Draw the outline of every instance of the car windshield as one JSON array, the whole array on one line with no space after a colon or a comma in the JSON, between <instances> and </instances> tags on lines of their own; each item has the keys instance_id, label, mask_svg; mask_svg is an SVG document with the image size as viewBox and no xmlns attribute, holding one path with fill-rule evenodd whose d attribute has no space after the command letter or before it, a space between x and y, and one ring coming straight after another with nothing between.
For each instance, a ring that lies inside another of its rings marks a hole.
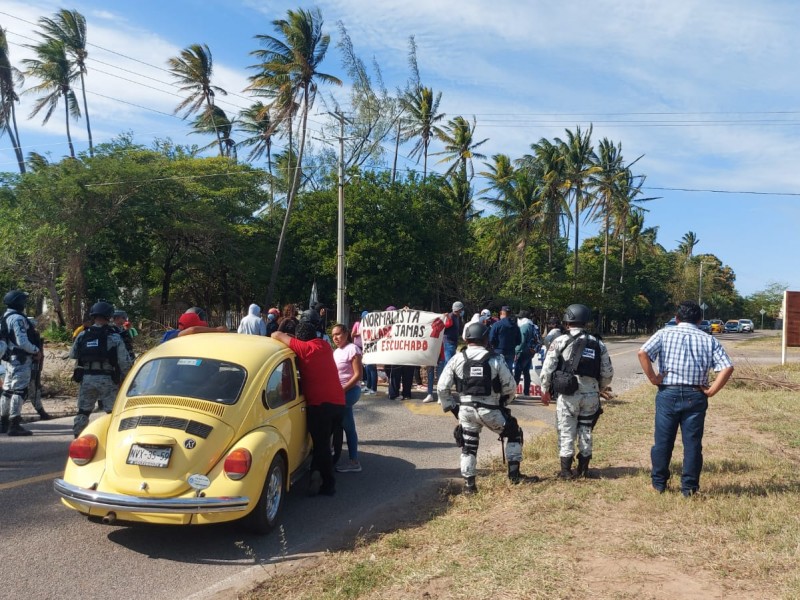
<instances>
[{"instance_id":1,"label":"car windshield","mask_svg":"<svg viewBox=\"0 0 800 600\"><path fill-rule=\"evenodd\" d=\"M207 358L187 358L171 357L152 360L143 365L138 371L127 392L127 397L158 395L189 397L225 404L235 404L242 389L246 376L246 370L238 365Z\"/></svg>"},{"instance_id":2,"label":"car windshield","mask_svg":"<svg viewBox=\"0 0 800 600\"><path fill-rule=\"evenodd\" d=\"M710 322L708 320L704 320L699 324L702 326L706 326L706 327L710 325Z\"/></svg>"},{"instance_id":3,"label":"car windshield","mask_svg":"<svg viewBox=\"0 0 800 600\"><path fill-rule=\"evenodd\" d=\"M747 319L744 319L739 321L742 324L746 324L751 325L752 323L752 321Z\"/></svg>"}]
</instances>

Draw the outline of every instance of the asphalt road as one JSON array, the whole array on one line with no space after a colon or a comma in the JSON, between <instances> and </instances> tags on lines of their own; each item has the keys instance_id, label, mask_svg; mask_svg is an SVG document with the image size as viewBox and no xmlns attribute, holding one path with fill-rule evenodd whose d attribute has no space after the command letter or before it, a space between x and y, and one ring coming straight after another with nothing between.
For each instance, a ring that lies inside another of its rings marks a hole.
<instances>
[{"instance_id":1,"label":"asphalt road","mask_svg":"<svg viewBox=\"0 0 800 600\"><path fill-rule=\"evenodd\" d=\"M447 481L458 481L458 450L452 441L453 416L442 413L440 405L420 403L426 392L415 392L415 399L405 402L389 402L384 394L363 397L355 407L363 473L338 475L336 497L306 497L303 480L286 497L281 529L263 537L251 535L233 525L186 528L95 524L61 504L52 489L52 480L61 474L71 436L71 417L29 424L35 435L27 438L0 437L0 556L0 596L32 599L69 597L130 599L229 598L252 581L266 578L279 563L350 544L360 532L391 528L423 517L417 507L430 505ZM635 355L643 340L608 341L615 370L614 391L618 393L644 380ZM523 427L527 439L554 425L554 406L544 407L535 399L517 399L510 407ZM501 451L494 434L483 435L479 458Z\"/></svg>"}]
</instances>

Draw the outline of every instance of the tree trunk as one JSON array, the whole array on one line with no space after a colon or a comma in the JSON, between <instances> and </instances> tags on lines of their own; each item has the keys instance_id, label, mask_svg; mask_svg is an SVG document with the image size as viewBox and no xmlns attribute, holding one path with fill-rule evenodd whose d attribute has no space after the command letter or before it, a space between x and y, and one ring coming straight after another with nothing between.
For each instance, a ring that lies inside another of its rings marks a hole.
<instances>
[{"instance_id":1,"label":"tree trunk","mask_svg":"<svg viewBox=\"0 0 800 600\"><path fill-rule=\"evenodd\" d=\"M401 122L398 116L397 130L396 141L394 155L392 171L391 183L394 184L396 178L397 162L401 133Z\"/></svg>"},{"instance_id":2,"label":"tree trunk","mask_svg":"<svg viewBox=\"0 0 800 600\"><path fill-rule=\"evenodd\" d=\"M84 77L83 71L81 69L81 83L85 117L86 121L89 149L90 157L93 157L93 142L90 124L90 121L86 96Z\"/></svg>"},{"instance_id":3,"label":"tree trunk","mask_svg":"<svg viewBox=\"0 0 800 600\"><path fill-rule=\"evenodd\" d=\"M63 93L65 108L65 115L66 131L68 140L68 144L71 158L75 159L75 153L72 141L71 136L69 121L69 110L68 95L65 90Z\"/></svg>"},{"instance_id":4,"label":"tree trunk","mask_svg":"<svg viewBox=\"0 0 800 600\"><path fill-rule=\"evenodd\" d=\"M575 228L574 245L574 267L573 290L577 290L577 284L579 261L578 253L579 235L579 229L580 197L581 197L580 190L580 186L577 186L575 192L575 220L574 224Z\"/></svg>"},{"instance_id":5,"label":"tree trunk","mask_svg":"<svg viewBox=\"0 0 800 600\"><path fill-rule=\"evenodd\" d=\"M301 127L301 135L299 146L298 158L287 201L286 211L280 235L277 249L266 298L265 306L272 306L272 301L274 294L278 274L290 216L293 203L297 191L304 150L308 109L308 85L304 86L303 101L303 115ZM289 156L291 156L291 146L290 148Z\"/></svg>"},{"instance_id":6,"label":"tree trunk","mask_svg":"<svg viewBox=\"0 0 800 600\"><path fill-rule=\"evenodd\" d=\"M601 294L605 294L606 288L607 271L609 247L609 229L610 225L609 222L608 207L606 211L604 227L605 229L604 249L603 270L602 283L601 290Z\"/></svg>"},{"instance_id":7,"label":"tree trunk","mask_svg":"<svg viewBox=\"0 0 800 600\"><path fill-rule=\"evenodd\" d=\"M272 171L271 152L271 141L267 139L266 144L268 167L269 178L270 182L270 198L268 212L271 216L273 210L274 202L274 183Z\"/></svg>"}]
</instances>

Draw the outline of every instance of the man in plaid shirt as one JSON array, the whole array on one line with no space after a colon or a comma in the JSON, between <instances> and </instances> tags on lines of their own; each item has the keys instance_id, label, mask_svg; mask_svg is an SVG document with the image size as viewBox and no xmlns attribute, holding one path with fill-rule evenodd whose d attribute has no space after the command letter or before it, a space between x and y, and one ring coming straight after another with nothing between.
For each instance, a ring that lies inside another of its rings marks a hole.
<instances>
[{"instance_id":1,"label":"man in plaid shirt","mask_svg":"<svg viewBox=\"0 0 800 600\"><path fill-rule=\"evenodd\" d=\"M703 317L700 307L691 300L680 303L676 315L677 326L660 329L639 350L638 357L644 373L650 382L657 386L654 441L651 451L652 473L652 487L660 493L665 491L669 477L669 467L677 431L680 426L684 450L683 470L681 480L681 493L688 498L699 490L699 480L703 462L702 443L708 400L725 386L734 369L730 359L716 338L701 331L697 326ZM707 372L712 369L718 374L710 386ZM658 375L654 370L652 362L658 360Z\"/></svg>"}]
</instances>

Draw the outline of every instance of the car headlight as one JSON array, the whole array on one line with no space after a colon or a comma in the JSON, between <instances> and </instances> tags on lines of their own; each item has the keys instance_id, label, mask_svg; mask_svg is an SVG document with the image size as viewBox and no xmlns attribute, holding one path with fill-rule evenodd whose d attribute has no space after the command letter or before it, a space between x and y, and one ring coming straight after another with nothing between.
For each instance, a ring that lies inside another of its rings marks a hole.
<instances>
[{"instance_id":1,"label":"car headlight","mask_svg":"<svg viewBox=\"0 0 800 600\"><path fill-rule=\"evenodd\" d=\"M246 449L242 448L238 448L230 452L226 458L224 464L224 472L231 480L240 480L249 472L252 461L251 453Z\"/></svg>"},{"instance_id":2,"label":"car headlight","mask_svg":"<svg viewBox=\"0 0 800 600\"><path fill-rule=\"evenodd\" d=\"M69 447L69 457L76 465L83 466L90 462L93 458L96 452L99 443L97 436L88 434L77 438L72 441Z\"/></svg>"}]
</instances>

